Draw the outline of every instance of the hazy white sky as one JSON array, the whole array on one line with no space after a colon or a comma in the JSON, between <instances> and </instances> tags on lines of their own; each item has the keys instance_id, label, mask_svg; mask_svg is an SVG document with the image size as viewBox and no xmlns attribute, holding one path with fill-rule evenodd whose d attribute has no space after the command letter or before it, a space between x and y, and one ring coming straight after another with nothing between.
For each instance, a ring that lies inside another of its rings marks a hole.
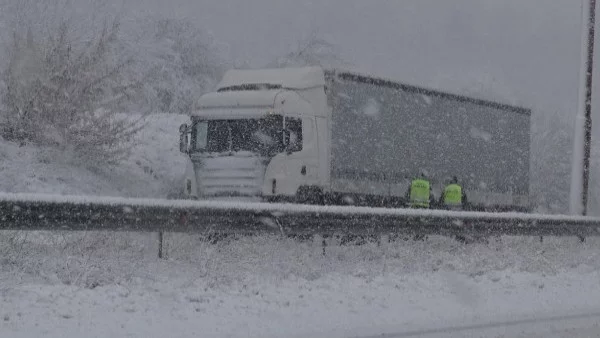
<instances>
[{"instance_id":1,"label":"hazy white sky","mask_svg":"<svg viewBox=\"0 0 600 338\"><path fill-rule=\"evenodd\" d=\"M140 8L194 19L228 47L230 58L246 60L253 66L260 66L289 50L297 39L315 28L338 46L343 58L362 70L406 82L459 92L480 92L477 88L482 82L485 88L483 95L532 107L538 112L552 110L572 114L576 108L580 45L581 6L579 0L393 0L389 1L343 0L174 0L167 2L161 0L129 0L139 9L139 1L145 4Z\"/></svg>"}]
</instances>

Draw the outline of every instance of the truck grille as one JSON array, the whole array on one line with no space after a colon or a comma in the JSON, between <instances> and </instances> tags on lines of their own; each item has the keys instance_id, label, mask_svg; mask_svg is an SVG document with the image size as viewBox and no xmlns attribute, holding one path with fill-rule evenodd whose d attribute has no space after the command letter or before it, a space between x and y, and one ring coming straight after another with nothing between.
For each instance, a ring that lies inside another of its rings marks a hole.
<instances>
[{"instance_id":1,"label":"truck grille","mask_svg":"<svg viewBox=\"0 0 600 338\"><path fill-rule=\"evenodd\" d=\"M257 196L261 194L265 167L261 158L253 155L249 156L237 156L219 156L202 158L201 163L196 171L200 195L204 197L231 196Z\"/></svg>"}]
</instances>

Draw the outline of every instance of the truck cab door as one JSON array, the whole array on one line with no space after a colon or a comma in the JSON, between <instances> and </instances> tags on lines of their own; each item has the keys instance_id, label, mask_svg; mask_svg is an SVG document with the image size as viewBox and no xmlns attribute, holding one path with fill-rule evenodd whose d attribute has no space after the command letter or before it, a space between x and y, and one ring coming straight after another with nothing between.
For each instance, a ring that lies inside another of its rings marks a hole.
<instances>
[{"instance_id":1,"label":"truck cab door","mask_svg":"<svg viewBox=\"0 0 600 338\"><path fill-rule=\"evenodd\" d=\"M306 185L313 185L317 182L319 174L318 157L318 145L316 137L314 119L311 117L285 116L285 129L289 131L290 135L290 140L286 151L287 157L286 164L287 174L290 179L298 181L299 186Z\"/></svg>"}]
</instances>

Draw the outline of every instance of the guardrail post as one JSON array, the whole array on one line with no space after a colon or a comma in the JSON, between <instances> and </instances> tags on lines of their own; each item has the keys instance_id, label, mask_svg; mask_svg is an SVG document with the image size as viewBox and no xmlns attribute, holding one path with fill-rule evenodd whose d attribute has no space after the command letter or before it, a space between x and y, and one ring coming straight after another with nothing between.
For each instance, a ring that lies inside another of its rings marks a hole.
<instances>
[{"instance_id":1,"label":"guardrail post","mask_svg":"<svg viewBox=\"0 0 600 338\"><path fill-rule=\"evenodd\" d=\"M381 234L381 235L377 237L379 238L378 245L379 246L381 247L382 253L383 266L382 269L382 275L385 277L387 273L387 263L388 249L390 241L390 235L388 234Z\"/></svg>"},{"instance_id":2,"label":"guardrail post","mask_svg":"<svg viewBox=\"0 0 600 338\"><path fill-rule=\"evenodd\" d=\"M158 258L161 259L163 258L163 231L159 231L158 234Z\"/></svg>"}]
</instances>

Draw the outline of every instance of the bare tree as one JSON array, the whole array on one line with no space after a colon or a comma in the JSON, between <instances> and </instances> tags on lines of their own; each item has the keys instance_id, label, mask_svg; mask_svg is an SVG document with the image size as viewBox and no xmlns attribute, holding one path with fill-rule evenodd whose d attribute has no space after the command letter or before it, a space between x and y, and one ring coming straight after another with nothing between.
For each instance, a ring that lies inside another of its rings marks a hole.
<instances>
[{"instance_id":1,"label":"bare tree","mask_svg":"<svg viewBox=\"0 0 600 338\"><path fill-rule=\"evenodd\" d=\"M572 149L573 139L572 131L573 127L572 119L559 112L536 112L532 117L531 171L530 177L532 201L545 212L566 212L568 207Z\"/></svg>"},{"instance_id":2,"label":"bare tree","mask_svg":"<svg viewBox=\"0 0 600 338\"><path fill-rule=\"evenodd\" d=\"M138 59L137 72L144 77L144 89L143 100L152 107L152 111L183 114L187 114L192 110L193 104L200 95L212 88L223 72L224 66L217 52L214 42L201 30L188 20L160 17L148 17L139 25L141 33L136 44L138 50L142 51L145 55L139 55Z\"/></svg>"},{"instance_id":3,"label":"bare tree","mask_svg":"<svg viewBox=\"0 0 600 338\"><path fill-rule=\"evenodd\" d=\"M269 67L274 67L278 68L287 67L312 66L334 67L346 65L346 62L339 56L339 52L334 44L322 36L314 29L308 36L298 41L295 47L290 52L268 64Z\"/></svg>"},{"instance_id":4,"label":"bare tree","mask_svg":"<svg viewBox=\"0 0 600 338\"><path fill-rule=\"evenodd\" d=\"M4 106L5 126L5 136L41 144L50 144L72 151L91 165L117 162L127 154L133 137L142 126L141 119L134 119L120 114L128 101L140 87L140 83L123 76L132 63L131 59L119 60L115 51L119 38L119 21L115 19L106 22L100 30L84 39L79 35L71 22L65 19L60 21L53 30L37 30L28 22L23 22L14 32L8 53L9 61L3 73L5 88L2 98Z\"/></svg>"}]
</instances>

